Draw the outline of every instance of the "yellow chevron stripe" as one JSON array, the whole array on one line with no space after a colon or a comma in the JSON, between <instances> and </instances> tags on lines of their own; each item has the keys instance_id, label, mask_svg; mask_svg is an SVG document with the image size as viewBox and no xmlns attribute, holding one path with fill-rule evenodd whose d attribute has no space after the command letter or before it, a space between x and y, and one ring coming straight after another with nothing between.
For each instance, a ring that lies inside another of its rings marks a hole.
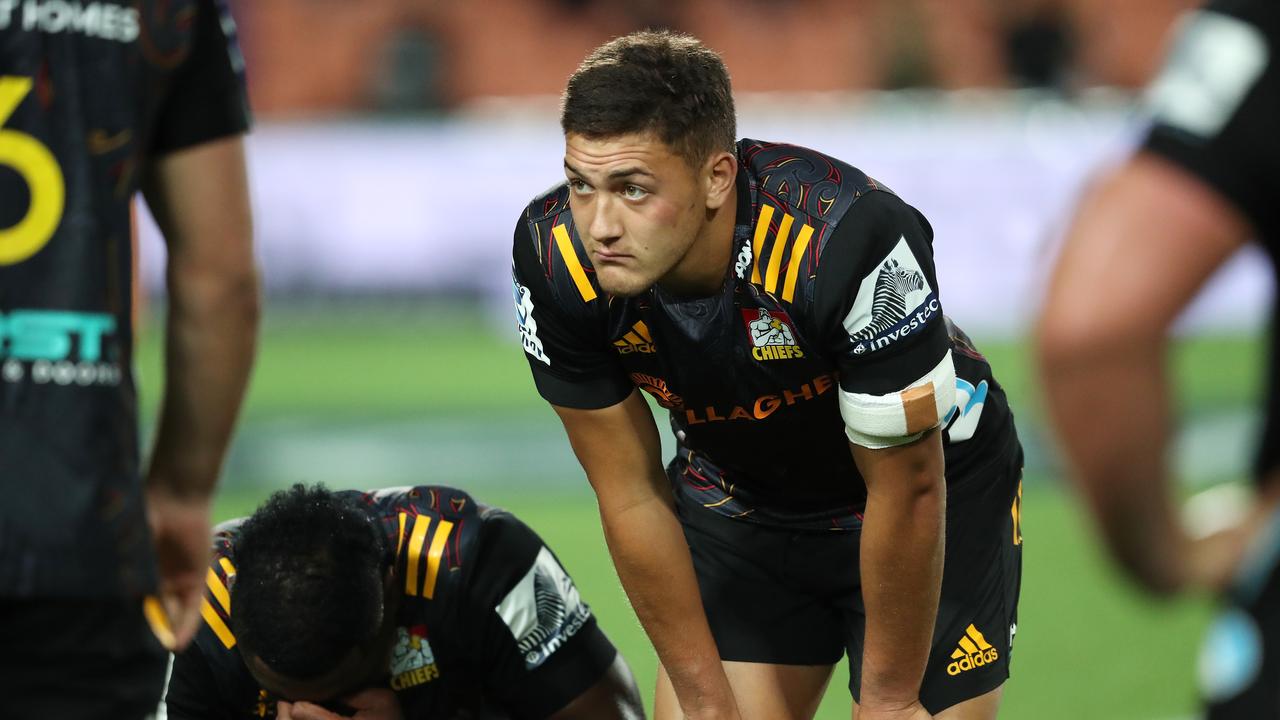
<instances>
[{"instance_id":1,"label":"yellow chevron stripe","mask_svg":"<svg viewBox=\"0 0 1280 720\"><path fill-rule=\"evenodd\" d=\"M446 545L447 539L453 527L453 523L441 519L433 535L428 557L427 569L423 594L428 600L433 597L435 584L437 580L440 562Z\"/></svg>"},{"instance_id":2,"label":"yellow chevron stripe","mask_svg":"<svg viewBox=\"0 0 1280 720\"><path fill-rule=\"evenodd\" d=\"M201 614L205 621L214 632L228 650L236 645L236 639L226 624L206 598L203 598L201 608Z\"/></svg>"},{"instance_id":3,"label":"yellow chevron stripe","mask_svg":"<svg viewBox=\"0 0 1280 720\"><path fill-rule=\"evenodd\" d=\"M773 206L765 204L761 209L760 215L755 229L752 246L753 254L753 265L750 283L760 284L761 280L759 265L761 253L774 210Z\"/></svg>"},{"instance_id":4,"label":"yellow chevron stripe","mask_svg":"<svg viewBox=\"0 0 1280 720\"><path fill-rule=\"evenodd\" d=\"M781 298L787 302L793 301L801 260L807 248L814 230L812 226L804 224L800 231L795 244L791 252Z\"/></svg>"},{"instance_id":5,"label":"yellow chevron stripe","mask_svg":"<svg viewBox=\"0 0 1280 720\"><path fill-rule=\"evenodd\" d=\"M227 557L220 557L219 562L225 573L230 578L236 574L236 569Z\"/></svg>"},{"instance_id":6,"label":"yellow chevron stripe","mask_svg":"<svg viewBox=\"0 0 1280 720\"><path fill-rule=\"evenodd\" d=\"M967 635L977 644L978 649L982 650L986 650L992 647L985 639L982 633L971 623L966 630Z\"/></svg>"},{"instance_id":7,"label":"yellow chevron stripe","mask_svg":"<svg viewBox=\"0 0 1280 720\"><path fill-rule=\"evenodd\" d=\"M217 600L226 613L230 614L230 596L227 588L212 568L208 568L206 578L206 584L210 591Z\"/></svg>"},{"instance_id":8,"label":"yellow chevron stripe","mask_svg":"<svg viewBox=\"0 0 1280 720\"><path fill-rule=\"evenodd\" d=\"M408 596L418 596L418 568L428 528L431 520L428 516L416 514L408 547L408 555L406 563L406 580L405 591Z\"/></svg>"},{"instance_id":9,"label":"yellow chevron stripe","mask_svg":"<svg viewBox=\"0 0 1280 720\"><path fill-rule=\"evenodd\" d=\"M718 507L725 504L733 499L732 494L716 502L708 504L704 504L704 507L709 508L713 508Z\"/></svg>"},{"instance_id":10,"label":"yellow chevron stripe","mask_svg":"<svg viewBox=\"0 0 1280 720\"><path fill-rule=\"evenodd\" d=\"M143 601L143 614L153 634L165 648L172 648L175 644L176 639L173 633L166 613L159 599L153 595L147 595Z\"/></svg>"},{"instance_id":11,"label":"yellow chevron stripe","mask_svg":"<svg viewBox=\"0 0 1280 720\"><path fill-rule=\"evenodd\" d=\"M764 284L765 291L772 294L777 288L779 274L783 256L793 221L793 215L787 214L783 219L772 247Z\"/></svg>"},{"instance_id":12,"label":"yellow chevron stripe","mask_svg":"<svg viewBox=\"0 0 1280 720\"><path fill-rule=\"evenodd\" d=\"M563 223L553 227L553 233L557 246L569 272L577 287L584 301L590 302L598 296L586 276L585 271L573 247L567 229Z\"/></svg>"},{"instance_id":13,"label":"yellow chevron stripe","mask_svg":"<svg viewBox=\"0 0 1280 720\"><path fill-rule=\"evenodd\" d=\"M633 327L634 331L640 335L646 342L652 342L652 336L646 324L642 321L637 321Z\"/></svg>"},{"instance_id":14,"label":"yellow chevron stripe","mask_svg":"<svg viewBox=\"0 0 1280 720\"><path fill-rule=\"evenodd\" d=\"M977 647L966 635L959 640L959 647L967 654L974 654L978 652Z\"/></svg>"},{"instance_id":15,"label":"yellow chevron stripe","mask_svg":"<svg viewBox=\"0 0 1280 720\"><path fill-rule=\"evenodd\" d=\"M398 515L398 525L397 546L395 555L398 557L401 551L403 545L405 529L407 520L407 512L400 512Z\"/></svg>"}]
</instances>

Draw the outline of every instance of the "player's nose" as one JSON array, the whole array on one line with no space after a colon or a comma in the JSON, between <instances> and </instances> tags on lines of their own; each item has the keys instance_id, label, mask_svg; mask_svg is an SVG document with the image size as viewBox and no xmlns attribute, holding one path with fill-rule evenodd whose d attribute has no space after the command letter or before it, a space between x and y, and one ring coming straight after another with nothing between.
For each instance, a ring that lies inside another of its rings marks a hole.
<instances>
[{"instance_id":1,"label":"player's nose","mask_svg":"<svg viewBox=\"0 0 1280 720\"><path fill-rule=\"evenodd\" d=\"M595 208L588 227L588 232L597 243L608 244L620 238L623 233L623 230L619 215L611 202L605 201L595 203Z\"/></svg>"}]
</instances>

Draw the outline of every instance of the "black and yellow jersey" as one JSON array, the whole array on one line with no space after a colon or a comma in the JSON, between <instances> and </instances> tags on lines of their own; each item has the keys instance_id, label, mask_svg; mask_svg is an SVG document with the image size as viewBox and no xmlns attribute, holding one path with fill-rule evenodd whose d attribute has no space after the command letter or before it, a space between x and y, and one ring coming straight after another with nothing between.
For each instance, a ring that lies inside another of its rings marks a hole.
<instances>
[{"instance_id":1,"label":"black and yellow jersey","mask_svg":"<svg viewBox=\"0 0 1280 720\"><path fill-rule=\"evenodd\" d=\"M1278 273L1280 269L1280 126L1280 5L1272 0L1213 0L1183 20L1164 67L1152 86L1148 96L1152 122L1143 148L1185 169L1230 202L1249 221ZM1272 311L1266 421L1255 462L1255 476L1261 481L1272 481L1280 464L1280 306Z\"/></svg>"},{"instance_id":2,"label":"black and yellow jersey","mask_svg":"<svg viewBox=\"0 0 1280 720\"><path fill-rule=\"evenodd\" d=\"M820 528L858 527L867 492L847 446L855 436L870 447L878 434L909 435L925 416L945 423L947 478L952 492L963 492L967 480L1016 449L1017 441L1007 403L984 358L943 312L932 257L932 229L920 213L858 169L809 149L744 139L738 143L737 213L732 255L721 292L706 298L679 298L656 286L630 299L602 293L570 212L568 186L561 185L530 202L516 225L513 262L514 298L522 342L540 394L554 405L595 409L615 404L639 387L669 412L679 451L669 467L677 497L726 515L764 523ZM948 387L918 402L902 390L923 379Z\"/></svg>"},{"instance_id":3,"label":"black and yellow jersey","mask_svg":"<svg viewBox=\"0 0 1280 720\"><path fill-rule=\"evenodd\" d=\"M133 371L131 202L150 158L246 130L248 115L234 26L222 0L26 0L0 3L0 489L7 498L0 506L0 595L138 595L154 590L155 572L142 505Z\"/></svg>"},{"instance_id":4,"label":"black and yellow jersey","mask_svg":"<svg viewBox=\"0 0 1280 720\"><path fill-rule=\"evenodd\" d=\"M401 595L397 612L396 638L388 663L386 682L399 695L406 718L545 718L600 681L618 654L557 559L532 530L508 512L480 504L460 490L436 485L363 492L345 491L379 520L386 536L389 558ZM275 716L276 700L254 682L239 654L231 627L231 595L235 580L235 546L242 519L218 525L214 538L214 559L207 576L208 591L202 609L204 622L191 646L175 658L166 700L170 719L231 720Z\"/></svg>"}]
</instances>

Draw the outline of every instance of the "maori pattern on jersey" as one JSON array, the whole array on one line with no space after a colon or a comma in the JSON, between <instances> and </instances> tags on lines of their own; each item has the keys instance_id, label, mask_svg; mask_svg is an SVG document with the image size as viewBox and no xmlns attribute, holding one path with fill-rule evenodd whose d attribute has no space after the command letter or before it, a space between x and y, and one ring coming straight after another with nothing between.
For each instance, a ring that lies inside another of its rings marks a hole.
<instances>
[{"instance_id":1,"label":"maori pattern on jersey","mask_svg":"<svg viewBox=\"0 0 1280 720\"><path fill-rule=\"evenodd\" d=\"M907 316L906 297L910 292L924 289L924 277L919 271L901 266L897 260L890 258L882 266L875 285L872 308L872 318L870 324L851 337L855 340L870 340Z\"/></svg>"}]
</instances>

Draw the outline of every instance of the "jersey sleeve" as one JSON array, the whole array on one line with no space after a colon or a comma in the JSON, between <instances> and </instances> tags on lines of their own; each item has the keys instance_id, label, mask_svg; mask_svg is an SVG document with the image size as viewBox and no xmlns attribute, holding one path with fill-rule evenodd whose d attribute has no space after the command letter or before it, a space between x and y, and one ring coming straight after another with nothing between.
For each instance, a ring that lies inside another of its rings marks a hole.
<instances>
[{"instance_id":1,"label":"jersey sleeve","mask_svg":"<svg viewBox=\"0 0 1280 720\"><path fill-rule=\"evenodd\" d=\"M174 656L165 702L167 717L171 720L239 720L226 701L209 664L198 645L194 643L187 650Z\"/></svg>"},{"instance_id":2,"label":"jersey sleeve","mask_svg":"<svg viewBox=\"0 0 1280 720\"><path fill-rule=\"evenodd\" d=\"M160 108L150 149L155 154L163 154L247 131L250 116L243 75L243 58L236 38L234 22L224 0L199 0L191 51L171 80L168 92Z\"/></svg>"},{"instance_id":3,"label":"jersey sleeve","mask_svg":"<svg viewBox=\"0 0 1280 720\"><path fill-rule=\"evenodd\" d=\"M826 351L839 368L839 404L848 437L853 443L875 449L908 443L940 424L953 405L956 385L948 335L937 290L929 226L921 215L891 192L876 190L858 198L821 249L813 303L813 317Z\"/></svg>"},{"instance_id":4,"label":"jersey sleeve","mask_svg":"<svg viewBox=\"0 0 1280 720\"><path fill-rule=\"evenodd\" d=\"M523 215L515 228L512 271L513 277L513 298L521 341L539 393L549 403L572 408L593 409L611 406L624 399L634 390L606 337L606 314L594 310L594 306L607 301L602 296L587 300L573 294L577 286L562 294L557 284L558 274L566 272L556 259L564 248L552 248L555 240L542 234L543 228Z\"/></svg>"},{"instance_id":5,"label":"jersey sleeve","mask_svg":"<svg viewBox=\"0 0 1280 720\"><path fill-rule=\"evenodd\" d=\"M1239 208L1266 237L1280 233L1280 213L1273 199L1280 193L1280 149L1275 130L1280 127L1280 70L1276 56L1276 42L1280 35L1280 6L1270 0L1220 0L1183 18L1163 69L1148 91L1146 101L1152 120L1143 149L1174 162L1210 186Z\"/></svg>"},{"instance_id":6,"label":"jersey sleeve","mask_svg":"<svg viewBox=\"0 0 1280 720\"><path fill-rule=\"evenodd\" d=\"M462 610L468 637L474 637L472 665L481 673L485 692L515 718L540 719L557 712L599 681L616 658L617 650L605 636L568 574L554 555L531 529L507 512L490 509L487 514Z\"/></svg>"}]
</instances>

